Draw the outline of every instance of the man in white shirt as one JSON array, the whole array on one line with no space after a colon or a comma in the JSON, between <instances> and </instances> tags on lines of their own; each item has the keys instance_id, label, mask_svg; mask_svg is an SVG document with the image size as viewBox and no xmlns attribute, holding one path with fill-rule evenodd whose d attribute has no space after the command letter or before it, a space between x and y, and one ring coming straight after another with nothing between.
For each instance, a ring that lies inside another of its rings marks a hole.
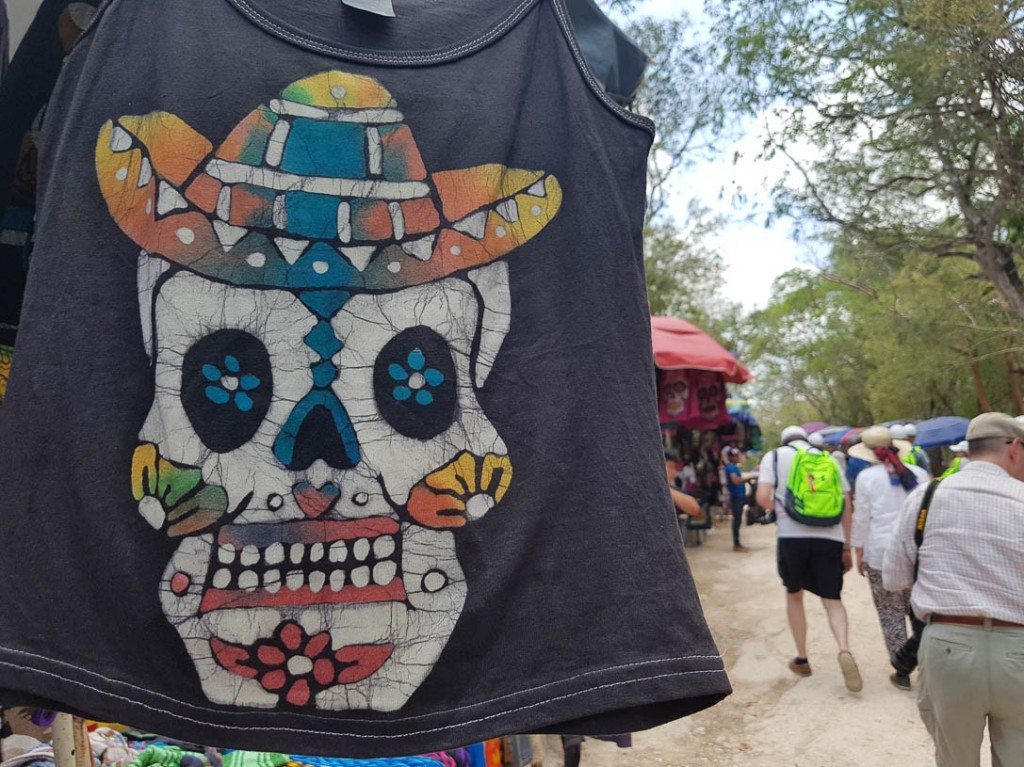
<instances>
[{"instance_id":1,"label":"man in white shirt","mask_svg":"<svg viewBox=\"0 0 1024 767\"><path fill-rule=\"evenodd\" d=\"M888 591L883 586L882 569L894 526L899 518L909 493L922 484L926 485L930 478L925 470L916 465L907 465L903 462L911 448L909 442L893 439L889 428L875 425L861 433L861 442L851 449L851 455L872 464L858 474L855 485L852 542L859 574L868 578L873 600L890 658L903 646L908 640L907 624L910 608L910 589ZM899 689L911 690L909 674L898 668L889 680Z\"/></svg>"},{"instance_id":2,"label":"man in white shirt","mask_svg":"<svg viewBox=\"0 0 1024 767\"><path fill-rule=\"evenodd\" d=\"M780 448L765 454L760 466L756 499L761 508L776 510L778 533L777 554L778 570L786 590L787 617L798 654L788 665L796 675L809 676L812 672L807 656L807 622L803 598L804 591L810 591L821 598L839 649L838 659L847 689L856 692L863 687L857 663L849 650L847 614L841 600L843 576L852 566L850 543L852 516L849 486L837 464L842 484L845 506L840 523L829 526L815 526L802 523L789 515L784 499L790 470L798 449L820 452L808 443L806 431L797 426L790 426L782 431Z\"/></svg>"},{"instance_id":3,"label":"man in white shirt","mask_svg":"<svg viewBox=\"0 0 1024 767\"><path fill-rule=\"evenodd\" d=\"M971 767L980 764L979 753L987 720L994 766L1024 765L1024 468L1024 426L1005 414L988 412L972 420L968 432L970 463L938 485L925 513L921 510L926 488L920 487L908 497L885 559L883 577L887 589L912 588L911 604L916 615L927 623L919 649L920 681L918 704L923 721L934 739L938 767ZM923 523L919 548L914 534Z\"/></svg>"}]
</instances>

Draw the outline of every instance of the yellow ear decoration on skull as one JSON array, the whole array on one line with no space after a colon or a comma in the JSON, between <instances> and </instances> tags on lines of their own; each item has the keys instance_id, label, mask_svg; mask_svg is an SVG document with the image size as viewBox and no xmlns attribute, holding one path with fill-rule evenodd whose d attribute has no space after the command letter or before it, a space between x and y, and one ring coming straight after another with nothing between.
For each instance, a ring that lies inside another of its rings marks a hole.
<instances>
[{"instance_id":1,"label":"yellow ear decoration on skull","mask_svg":"<svg viewBox=\"0 0 1024 767\"><path fill-rule=\"evenodd\" d=\"M482 458L465 450L446 465L428 475L412 489L407 506L409 513L418 523L430 528L445 528L460 527L481 517L503 499L511 483L513 472L511 462L508 456L489 453Z\"/></svg>"},{"instance_id":2,"label":"yellow ear decoration on skull","mask_svg":"<svg viewBox=\"0 0 1024 767\"><path fill-rule=\"evenodd\" d=\"M139 504L139 511L150 525L172 537L194 535L216 524L228 511L228 499L224 488L205 484L200 468L180 465L162 458L156 445L151 443L142 443L135 449L132 465L132 482L133 496Z\"/></svg>"}]
</instances>

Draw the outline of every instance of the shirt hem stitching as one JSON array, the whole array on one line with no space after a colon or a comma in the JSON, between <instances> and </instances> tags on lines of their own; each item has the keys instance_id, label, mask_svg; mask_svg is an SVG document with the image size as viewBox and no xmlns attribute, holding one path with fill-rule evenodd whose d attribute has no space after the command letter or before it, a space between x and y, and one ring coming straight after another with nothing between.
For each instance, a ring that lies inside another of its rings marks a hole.
<instances>
[{"instance_id":1,"label":"shirt hem stitching","mask_svg":"<svg viewBox=\"0 0 1024 767\"><path fill-rule=\"evenodd\" d=\"M516 706L448 725L394 734L368 734L277 726L243 726L218 723L197 719L107 690L70 677L32 666L0 660L0 666L53 678L86 690L161 714L226 731L267 732L287 732L312 735L330 735L357 738L404 738L460 728L556 702L589 694L595 691L666 678L703 674L725 674L724 667L662 673L592 686L586 689L549 697L532 703ZM413 721L489 705L497 701L538 691L545 688L611 672L690 660L714 660L722 663L719 655L688 655L603 667L533 687L520 690L488 700L436 713L412 717L392 718L371 723L390 725L405 721ZM236 712L191 704L120 680L114 679L73 664L55 660L29 652L0 647L0 655L5 653L30 657L75 670L103 681L148 693L178 706L209 713L252 716L251 710ZM319 717L331 723L367 721L328 717ZM261 711L259 715L291 714L291 712Z\"/></svg>"}]
</instances>

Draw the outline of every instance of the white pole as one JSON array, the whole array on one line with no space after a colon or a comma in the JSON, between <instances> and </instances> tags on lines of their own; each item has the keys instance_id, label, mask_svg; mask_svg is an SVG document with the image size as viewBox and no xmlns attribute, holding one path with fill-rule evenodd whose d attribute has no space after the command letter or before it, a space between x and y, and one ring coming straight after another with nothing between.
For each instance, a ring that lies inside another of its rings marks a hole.
<instances>
[{"instance_id":1,"label":"white pole","mask_svg":"<svg viewBox=\"0 0 1024 767\"><path fill-rule=\"evenodd\" d=\"M87 733L83 720L66 713L58 713L52 725L54 757L55 767L92 767L92 755Z\"/></svg>"}]
</instances>

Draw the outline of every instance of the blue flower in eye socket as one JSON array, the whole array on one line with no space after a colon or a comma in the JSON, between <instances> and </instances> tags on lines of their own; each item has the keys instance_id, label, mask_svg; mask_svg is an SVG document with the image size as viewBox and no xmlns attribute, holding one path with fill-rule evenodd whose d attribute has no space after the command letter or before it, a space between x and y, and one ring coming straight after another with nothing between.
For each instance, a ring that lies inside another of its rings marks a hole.
<instances>
[{"instance_id":1,"label":"blue flower in eye socket","mask_svg":"<svg viewBox=\"0 0 1024 767\"><path fill-rule=\"evenodd\" d=\"M388 368L389 375L397 384L392 391L392 395L397 402L405 402L411 399L424 408L434 403L434 395L431 390L441 386L445 380L444 374L436 368L427 367L426 357L420 348L413 348L406 357L405 364L391 363Z\"/></svg>"},{"instance_id":2,"label":"blue flower in eye socket","mask_svg":"<svg viewBox=\"0 0 1024 767\"><path fill-rule=\"evenodd\" d=\"M222 405L232 402L240 412L249 412L254 406L254 402L249 393L257 389L261 383L260 377L252 374L242 374L240 361L234 355L225 355L221 365L207 363L202 366L203 377L209 382L204 391L206 397L215 404Z\"/></svg>"}]
</instances>

